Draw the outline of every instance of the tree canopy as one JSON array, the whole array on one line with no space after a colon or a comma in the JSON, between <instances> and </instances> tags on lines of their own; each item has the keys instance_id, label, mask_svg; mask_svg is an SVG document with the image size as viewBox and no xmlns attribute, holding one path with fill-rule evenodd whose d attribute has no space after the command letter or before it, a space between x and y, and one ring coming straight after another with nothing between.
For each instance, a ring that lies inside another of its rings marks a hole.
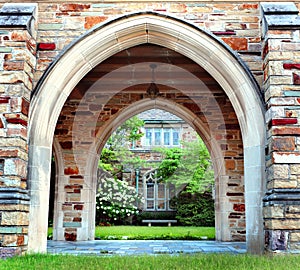
<instances>
[{"instance_id":1,"label":"tree canopy","mask_svg":"<svg viewBox=\"0 0 300 270\"><path fill-rule=\"evenodd\" d=\"M211 189L211 186L214 182L214 175L209 153L203 141L198 136L197 140L189 142L182 142L183 148L158 148L157 150L163 154L164 158L160 164L158 170L158 176L164 181L174 183L177 187L184 186L186 191L192 193L199 192L203 192L206 190Z\"/></svg>"},{"instance_id":2,"label":"tree canopy","mask_svg":"<svg viewBox=\"0 0 300 270\"><path fill-rule=\"evenodd\" d=\"M144 125L144 121L137 117L139 116L135 116L127 120L114 131L107 141L105 146L102 151L99 162L99 167L105 170L110 172L113 176L117 177L118 173L122 171L124 167L135 168L139 167L143 162L139 157L135 157L130 149L135 145L136 141L140 139L144 134L140 130Z\"/></svg>"}]
</instances>

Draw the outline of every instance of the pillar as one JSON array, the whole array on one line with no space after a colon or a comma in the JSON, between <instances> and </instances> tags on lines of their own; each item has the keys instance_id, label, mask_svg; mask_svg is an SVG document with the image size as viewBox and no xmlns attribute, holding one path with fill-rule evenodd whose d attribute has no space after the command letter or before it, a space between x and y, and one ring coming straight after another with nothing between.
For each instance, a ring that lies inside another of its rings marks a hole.
<instances>
[{"instance_id":1,"label":"pillar","mask_svg":"<svg viewBox=\"0 0 300 270\"><path fill-rule=\"evenodd\" d=\"M266 162L267 172L267 193L264 199L265 244L267 252L299 252L300 246L300 154L299 150L300 142L299 138L300 130L299 120L300 104L300 43L299 34L300 18L298 15L299 11L294 3L262 3L263 21L263 37L264 47L263 51L264 65L264 83L265 99L267 106L267 112L266 116L267 126L267 158Z\"/></svg>"},{"instance_id":2,"label":"pillar","mask_svg":"<svg viewBox=\"0 0 300 270\"><path fill-rule=\"evenodd\" d=\"M27 165L28 157L27 136L28 116L30 97L30 93L32 89L32 83L36 60L35 55L36 47L35 16L36 4L4 4L0 11L0 119L0 258L9 257L23 253L27 250L29 218L28 217L30 200L27 187Z\"/></svg>"}]
</instances>

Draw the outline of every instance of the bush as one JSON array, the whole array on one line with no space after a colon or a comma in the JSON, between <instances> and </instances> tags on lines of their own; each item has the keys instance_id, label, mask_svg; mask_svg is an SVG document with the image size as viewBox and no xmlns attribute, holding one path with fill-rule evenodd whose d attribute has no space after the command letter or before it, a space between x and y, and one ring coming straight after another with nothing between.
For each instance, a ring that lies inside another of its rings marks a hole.
<instances>
[{"instance_id":1,"label":"bush","mask_svg":"<svg viewBox=\"0 0 300 270\"><path fill-rule=\"evenodd\" d=\"M176 214L176 218L181 225L186 226L214 226L215 222L214 201L212 197L212 193L208 191L201 193L194 193L194 194L183 191L179 194L177 198L174 198L177 210Z\"/></svg>"},{"instance_id":2,"label":"bush","mask_svg":"<svg viewBox=\"0 0 300 270\"><path fill-rule=\"evenodd\" d=\"M140 197L136 192L135 188L129 186L126 182L111 178L100 180L98 193L96 196L96 222L99 224L125 224L129 217L131 217L139 213L137 205L142 202L143 198Z\"/></svg>"}]
</instances>

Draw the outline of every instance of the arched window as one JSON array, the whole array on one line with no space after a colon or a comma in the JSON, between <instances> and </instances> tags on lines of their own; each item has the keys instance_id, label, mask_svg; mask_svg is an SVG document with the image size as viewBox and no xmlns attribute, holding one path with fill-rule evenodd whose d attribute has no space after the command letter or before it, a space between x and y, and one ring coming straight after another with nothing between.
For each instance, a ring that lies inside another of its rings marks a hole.
<instances>
[{"instance_id":1,"label":"arched window","mask_svg":"<svg viewBox=\"0 0 300 270\"><path fill-rule=\"evenodd\" d=\"M143 186L145 202L144 207L144 211L174 211L175 209L171 207L170 201L176 194L175 184L170 183L166 183L162 181L162 179L157 177L157 169L153 169L145 173L143 177Z\"/></svg>"}]
</instances>

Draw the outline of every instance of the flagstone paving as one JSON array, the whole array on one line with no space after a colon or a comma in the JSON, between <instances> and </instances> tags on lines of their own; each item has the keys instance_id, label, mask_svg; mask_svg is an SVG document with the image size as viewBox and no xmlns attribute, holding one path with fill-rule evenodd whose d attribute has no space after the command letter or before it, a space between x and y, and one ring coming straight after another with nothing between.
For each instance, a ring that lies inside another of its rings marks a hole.
<instances>
[{"instance_id":1,"label":"flagstone paving","mask_svg":"<svg viewBox=\"0 0 300 270\"><path fill-rule=\"evenodd\" d=\"M229 242L207 241L196 241L174 240L106 240L84 241L69 242L67 241L56 241L48 240L47 250L49 254L72 254L77 255L81 254L106 256L111 255L129 255L158 254L184 254L207 253L226 253L239 254L246 253L246 242Z\"/></svg>"}]
</instances>

